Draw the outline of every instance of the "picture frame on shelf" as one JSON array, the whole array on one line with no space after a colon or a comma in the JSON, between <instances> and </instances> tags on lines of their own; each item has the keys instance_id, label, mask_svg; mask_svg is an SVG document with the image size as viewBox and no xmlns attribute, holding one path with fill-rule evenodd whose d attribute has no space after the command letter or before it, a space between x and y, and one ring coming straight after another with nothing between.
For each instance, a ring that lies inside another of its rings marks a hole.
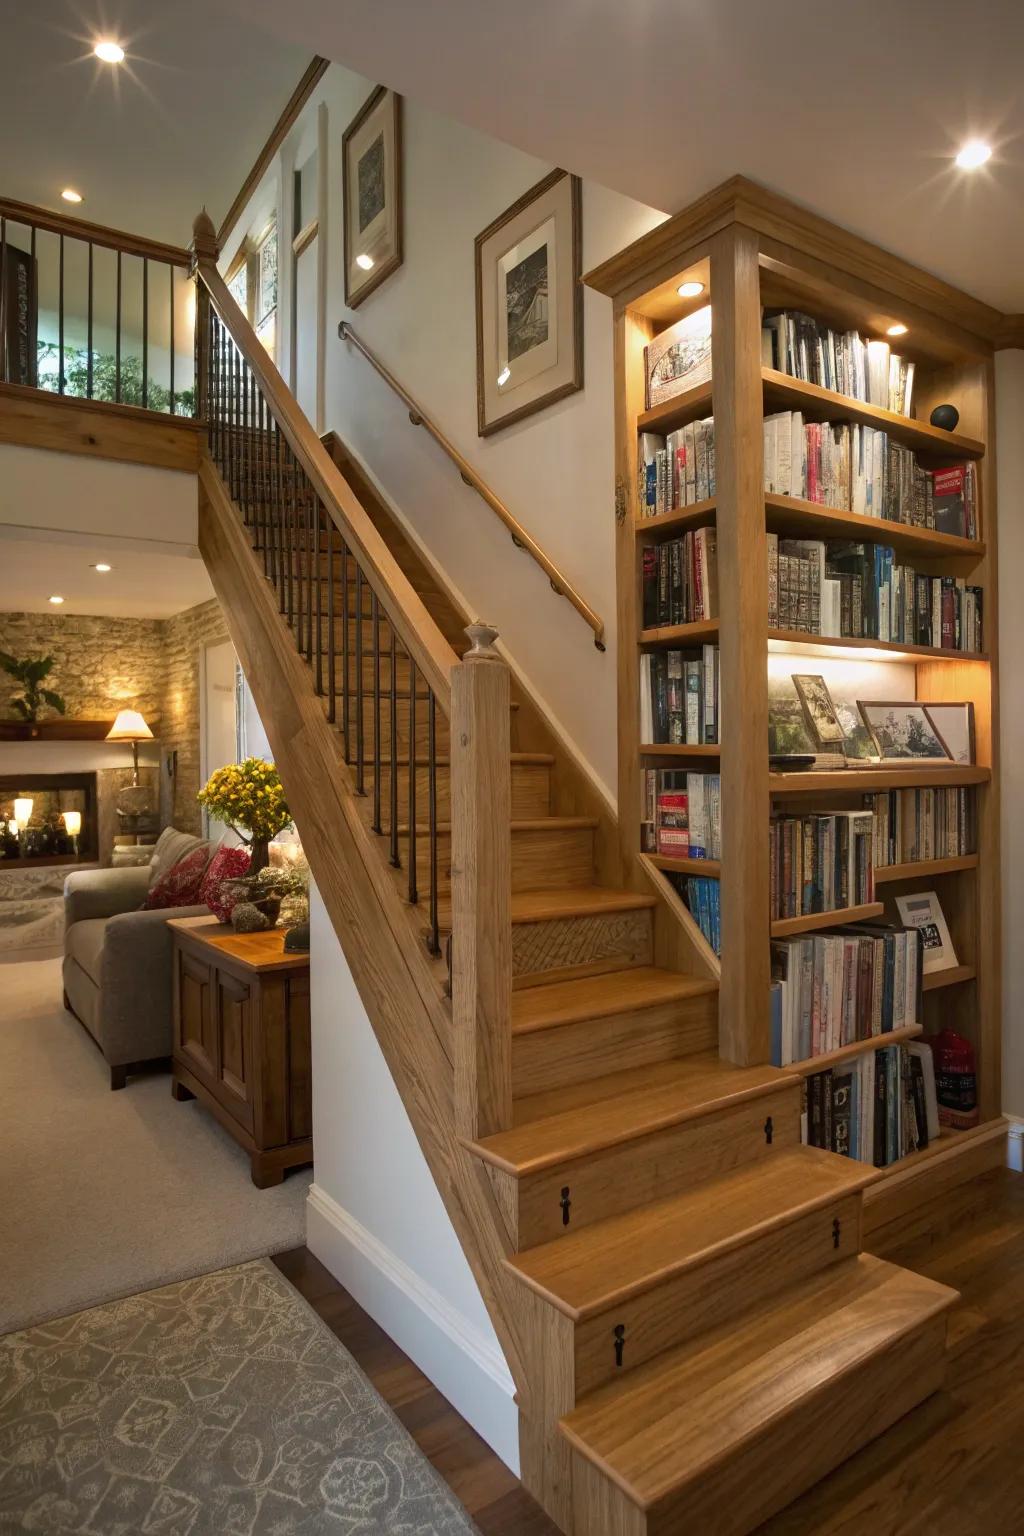
<instances>
[{"instance_id":1,"label":"picture frame on shelf","mask_svg":"<svg viewBox=\"0 0 1024 1536\"><path fill-rule=\"evenodd\" d=\"M936 734L943 742L952 761L960 765L974 765L976 752L974 706L972 701L927 703L923 706Z\"/></svg>"},{"instance_id":2,"label":"picture frame on shelf","mask_svg":"<svg viewBox=\"0 0 1024 1536\"><path fill-rule=\"evenodd\" d=\"M346 306L354 310L400 266L403 260L402 147L402 98L384 86L377 86L344 131L342 143L343 211L343 250Z\"/></svg>"},{"instance_id":3,"label":"picture frame on shelf","mask_svg":"<svg viewBox=\"0 0 1024 1536\"><path fill-rule=\"evenodd\" d=\"M650 410L688 390L710 381L712 368L711 347L711 304L705 304L656 335L645 348L645 388L646 408Z\"/></svg>"},{"instance_id":4,"label":"picture frame on shelf","mask_svg":"<svg viewBox=\"0 0 1024 1536\"><path fill-rule=\"evenodd\" d=\"M932 890L896 896L896 904L902 923L907 927L915 928L922 934L922 970L926 975L956 967L959 962L937 893Z\"/></svg>"},{"instance_id":5,"label":"picture frame on shelf","mask_svg":"<svg viewBox=\"0 0 1024 1536\"><path fill-rule=\"evenodd\" d=\"M950 754L928 717L923 705L914 701L868 701L857 699L857 707L883 764L902 761L949 763Z\"/></svg>"},{"instance_id":6,"label":"picture frame on shelf","mask_svg":"<svg viewBox=\"0 0 1024 1536\"><path fill-rule=\"evenodd\" d=\"M559 168L543 178L477 236L474 243L476 315L478 435L486 437L582 389L584 381L581 198L581 180Z\"/></svg>"},{"instance_id":7,"label":"picture frame on shelf","mask_svg":"<svg viewBox=\"0 0 1024 1536\"><path fill-rule=\"evenodd\" d=\"M840 718L824 677L817 674L801 674L793 673L792 681L801 705L810 735L820 751L842 749L846 742L847 732Z\"/></svg>"}]
</instances>

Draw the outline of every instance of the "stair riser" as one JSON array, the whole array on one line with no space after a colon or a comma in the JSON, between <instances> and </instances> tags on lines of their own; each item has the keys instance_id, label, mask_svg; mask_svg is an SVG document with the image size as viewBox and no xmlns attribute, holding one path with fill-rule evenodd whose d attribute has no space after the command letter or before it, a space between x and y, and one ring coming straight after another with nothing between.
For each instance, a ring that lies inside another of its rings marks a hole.
<instances>
[{"instance_id":1,"label":"stair riser","mask_svg":"<svg viewBox=\"0 0 1024 1536\"><path fill-rule=\"evenodd\" d=\"M605 1383L617 1380L665 1350L670 1349L783 1292L787 1286L859 1253L861 1196L854 1193L753 1239L741 1248L725 1253L575 1326L574 1339L576 1399ZM625 1327L621 1367L616 1364L614 1329Z\"/></svg>"},{"instance_id":2,"label":"stair riser","mask_svg":"<svg viewBox=\"0 0 1024 1536\"><path fill-rule=\"evenodd\" d=\"M941 1387L945 1368L945 1318L941 1315L899 1339L899 1343L809 1394L776 1420L769 1422L761 1435L741 1443L691 1486L675 1491L646 1512L639 1510L618 1487L578 1453L573 1452L574 1536L675 1536L681 1531L714 1532L714 1536L746 1536Z\"/></svg>"},{"instance_id":3,"label":"stair riser","mask_svg":"<svg viewBox=\"0 0 1024 1536\"><path fill-rule=\"evenodd\" d=\"M547 816L549 810L549 770L546 765L513 763L511 769L512 818L524 820ZM436 773L437 799L437 821L442 822L450 821L450 789L448 764L438 765ZM416 791L417 825L422 828L427 813L429 788L429 771L424 765L416 769ZM409 770L407 765L400 765L397 776L398 794L398 819L402 824L408 821L408 798ZM381 771L381 793L386 815L390 804L390 764L385 762ZM369 762L366 769L367 791L370 796L373 790L373 765Z\"/></svg>"},{"instance_id":4,"label":"stair riser","mask_svg":"<svg viewBox=\"0 0 1024 1536\"><path fill-rule=\"evenodd\" d=\"M513 1037L512 1053L514 1098L596 1078L615 1071L646 1065L713 1048L718 1042L718 998L714 992L634 1012L573 1023Z\"/></svg>"},{"instance_id":5,"label":"stair riser","mask_svg":"<svg viewBox=\"0 0 1024 1536\"><path fill-rule=\"evenodd\" d=\"M519 987L653 964L653 925L649 908L613 914L595 914L513 925L512 936L514 985Z\"/></svg>"},{"instance_id":6,"label":"stair riser","mask_svg":"<svg viewBox=\"0 0 1024 1536\"><path fill-rule=\"evenodd\" d=\"M519 1252L640 1206L674 1195L699 1182L799 1142L800 1088L796 1084L747 1100L716 1113L685 1121L653 1134L519 1178L491 1168L496 1186L504 1185L502 1207L515 1213L514 1245ZM569 1224L563 1221L562 1191L569 1189ZM772 1118L772 1144L766 1140L765 1123Z\"/></svg>"},{"instance_id":7,"label":"stair riser","mask_svg":"<svg viewBox=\"0 0 1024 1536\"><path fill-rule=\"evenodd\" d=\"M593 873L593 835L590 829L556 829L549 830L512 831L511 890L515 892L589 883ZM451 839L449 833L439 833L437 841L439 890L449 890L451 882ZM422 821L417 837L417 867L421 881L426 881L429 868L429 847L427 837L426 804L421 806ZM399 836L400 856L404 867L408 856L408 837Z\"/></svg>"}]
</instances>

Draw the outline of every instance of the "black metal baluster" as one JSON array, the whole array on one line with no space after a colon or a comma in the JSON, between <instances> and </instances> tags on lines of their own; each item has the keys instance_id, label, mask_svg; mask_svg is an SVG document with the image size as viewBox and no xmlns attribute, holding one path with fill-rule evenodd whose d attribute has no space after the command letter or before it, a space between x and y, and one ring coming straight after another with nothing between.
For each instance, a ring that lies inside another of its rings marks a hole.
<instances>
[{"instance_id":1,"label":"black metal baluster","mask_svg":"<svg viewBox=\"0 0 1024 1536\"><path fill-rule=\"evenodd\" d=\"M143 257L143 305L142 328L142 402L143 408L148 408L148 258Z\"/></svg>"},{"instance_id":2,"label":"black metal baluster","mask_svg":"<svg viewBox=\"0 0 1024 1536\"><path fill-rule=\"evenodd\" d=\"M269 508L269 480L267 408L261 385L256 381L257 412L257 474L258 484L257 509L263 555L264 574L269 577L271 565Z\"/></svg>"},{"instance_id":3,"label":"black metal baluster","mask_svg":"<svg viewBox=\"0 0 1024 1536\"><path fill-rule=\"evenodd\" d=\"M297 648L301 654L304 619L304 588L300 541L300 491L298 465L293 452L291 456L293 488L292 495L294 530L293 544L296 593L295 620L295 632Z\"/></svg>"},{"instance_id":4,"label":"black metal baluster","mask_svg":"<svg viewBox=\"0 0 1024 1536\"><path fill-rule=\"evenodd\" d=\"M305 553L305 575L307 584L306 623L304 653L307 664L312 666L313 648L314 602L318 610L319 600L319 571L315 568L312 550L314 515L314 491L303 471L303 496L304 524L303 545Z\"/></svg>"},{"instance_id":5,"label":"black metal baluster","mask_svg":"<svg viewBox=\"0 0 1024 1536\"><path fill-rule=\"evenodd\" d=\"M431 954L439 955L441 951L439 939L437 828L437 772L436 749L436 700L432 689L428 696L428 825L429 847L429 892L430 924L428 936L428 948Z\"/></svg>"},{"instance_id":6,"label":"black metal baluster","mask_svg":"<svg viewBox=\"0 0 1024 1536\"><path fill-rule=\"evenodd\" d=\"M364 746L364 721L363 714L364 700L362 662L363 651L362 636L362 600L363 578L358 561L354 561L355 565L355 639L356 661L355 679L356 707L356 789L358 794L365 795Z\"/></svg>"},{"instance_id":7,"label":"black metal baluster","mask_svg":"<svg viewBox=\"0 0 1024 1536\"><path fill-rule=\"evenodd\" d=\"M346 544L342 540L341 559L342 644L343 730L344 755L346 763L351 763L350 712L351 689L350 684L349 606L348 602L349 586L349 552Z\"/></svg>"},{"instance_id":8,"label":"black metal baluster","mask_svg":"<svg viewBox=\"0 0 1024 1536\"><path fill-rule=\"evenodd\" d=\"M417 762L416 739L416 692L417 672L413 659L411 655L407 656L410 694L409 715L409 743L408 825L409 840L408 849L408 901L415 905L419 899L417 880L416 813L416 766Z\"/></svg>"},{"instance_id":9,"label":"black metal baluster","mask_svg":"<svg viewBox=\"0 0 1024 1536\"><path fill-rule=\"evenodd\" d=\"M87 398L91 399L93 395L93 366L94 306L94 248L91 240L88 244L87 306Z\"/></svg>"},{"instance_id":10,"label":"black metal baluster","mask_svg":"<svg viewBox=\"0 0 1024 1536\"><path fill-rule=\"evenodd\" d=\"M285 513L283 464L283 446L279 423L274 419L276 484L275 486L277 541L276 583L279 609L283 615L286 611L286 533L284 521Z\"/></svg>"},{"instance_id":11,"label":"black metal baluster","mask_svg":"<svg viewBox=\"0 0 1024 1536\"><path fill-rule=\"evenodd\" d=\"M295 507L295 459L290 447L286 445L285 471L286 475L285 499L287 522L287 615L290 628L294 631L296 623L296 566L297 521Z\"/></svg>"},{"instance_id":12,"label":"black metal baluster","mask_svg":"<svg viewBox=\"0 0 1024 1536\"><path fill-rule=\"evenodd\" d=\"M59 284L58 307L59 341L59 366L58 391L62 396L65 391L64 364L64 298L65 276L65 255L64 236L62 232L59 236Z\"/></svg>"},{"instance_id":13,"label":"black metal baluster","mask_svg":"<svg viewBox=\"0 0 1024 1536\"><path fill-rule=\"evenodd\" d=\"M121 336L122 314L122 253L119 249L116 254L116 310L115 333L115 401L120 404L121 398Z\"/></svg>"},{"instance_id":14,"label":"black metal baluster","mask_svg":"<svg viewBox=\"0 0 1024 1536\"><path fill-rule=\"evenodd\" d=\"M322 636L324 579L321 552L321 533L323 518L323 504L317 494L313 518L315 547L314 552L314 570L316 585L315 647L316 655L316 689L318 697L323 695L323 640Z\"/></svg>"},{"instance_id":15,"label":"black metal baluster","mask_svg":"<svg viewBox=\"0 0 1024 1536\"><path fill-rule=\"evenodd\" d=\"M333 724L336 719L336 654L335 631L335 564L334 555L335 525L332 517L328 514L325 519L326 524L327 584L327 660L328 682L328 721Z\"/></svg>"},{"instance_id":16,"label":"black metal baluster","mask_svg":"<svg viewBox=\"0 0 1024 1536\"><path fill-rule=\"evenodd\" d=\"M380 613L376 591L371 593L371 618L373 638L373 758L374 774L372 831L382 834L381 811L381 782L382 760L381 746ZM364 661L359 655L355 664L361 669Z\"/></svg>"},{"instance_id":17,"label":"black metal baluster","mask_svg":"<svg viewBox=\"0 0 1024 1536\"><path fill-rule=\"evenodd\" d=\"M175 415L174 371L175 367L174 306L175 293L174 288L175 267L168 263L170 293L169 336L169 393L170 397L169 408L171 414ZM209 311L211 322L211 335L210 362L211 374L215 373L215 355L212 345L212 324L215 318L211 307ZM216 395L211 390L209 408L214 415Z\"/></svg>"},{"instance_id":18,"label":"black metal baluster","mask_svg":"<svg viewBox=\"0 0 1024 1536\"><path fill-rule=\"evenodd\" d=\"M234 446L234 475L233 498L237 505L241 506L242 492L242 441L241 432L242 410L241 371L241 355L239 349L232 339L233 407L232 435Z\"/></svg>"},{"instance_id":19,"label":"black metal baluster","mask_svg":"<svg viewBox=\"0 0 1024 1536\"><path fill-rule=\"evenodd\" d=\"M7 381L8 375L7 278L7 256L6 219L0 216L0 381Z\"/></svg>"},{"instance_id":20,"label":"black metal baluster","mask_svg":"<svg viewBox=\"0 0 1024 1536\"><path fill-rule=\"evenodd\" d=\"M390 860L393 867L401 868L399 846L398 815L398 731L396 642L394 625L389 617L390 641Z\"/></svg>"}]
</instances>

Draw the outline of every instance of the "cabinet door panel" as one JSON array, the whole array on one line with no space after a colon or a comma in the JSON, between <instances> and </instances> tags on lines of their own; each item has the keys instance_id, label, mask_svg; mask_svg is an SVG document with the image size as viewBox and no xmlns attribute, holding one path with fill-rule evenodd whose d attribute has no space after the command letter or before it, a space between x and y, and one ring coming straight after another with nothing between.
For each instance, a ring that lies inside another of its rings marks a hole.
<instances>
[{"instance_id":1,"label":"cabinet door panel","mask_svg":"<svg viewBox=\"0 0 1024 1536\"><path fill-rule=\"evenodd\" d=\"M187 1065L205 1081L211 1081L217 1073L216 1031L214 1027L212 1001L212 975L211 968L182 949L177 954L177 981L179 992L179 1005L177 1011L175 1050Z\"/></svg>"},{"instance_id":2,"label":"cabinet door panel","mask_svg":"<svg viewBox=\"0 0 1024 1536\"><path fill-rule=\"evenodd\" d=\"M221 1103L250 1131L254 1122L252 1099L254 1090L252 1053L254 1000L252 987L224 971L218 971L216 993L219 1054L219 1069L216 1090Z\"/></svg>"}]
</instances>

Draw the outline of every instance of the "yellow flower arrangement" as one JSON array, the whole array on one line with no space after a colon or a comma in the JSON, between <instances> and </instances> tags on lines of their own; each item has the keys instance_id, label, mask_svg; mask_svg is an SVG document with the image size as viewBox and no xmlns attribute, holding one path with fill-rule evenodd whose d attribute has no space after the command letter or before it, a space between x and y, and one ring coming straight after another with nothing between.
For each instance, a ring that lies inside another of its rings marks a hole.
<instances>
[{"instance_id":1,"label":"yellow flower arrangement","mask_svg":"<svg viewBox=\"0 0 1024 1536\"><path fill-rule=\"evenodd\" d=\"M291 816L276 765L252 756L241 763L227 765L215 771L196 797L213 818L226 824L241 836L241 828L250 833L253 843L271 839L291 823Z\"/></svg>"}]
</instances>

